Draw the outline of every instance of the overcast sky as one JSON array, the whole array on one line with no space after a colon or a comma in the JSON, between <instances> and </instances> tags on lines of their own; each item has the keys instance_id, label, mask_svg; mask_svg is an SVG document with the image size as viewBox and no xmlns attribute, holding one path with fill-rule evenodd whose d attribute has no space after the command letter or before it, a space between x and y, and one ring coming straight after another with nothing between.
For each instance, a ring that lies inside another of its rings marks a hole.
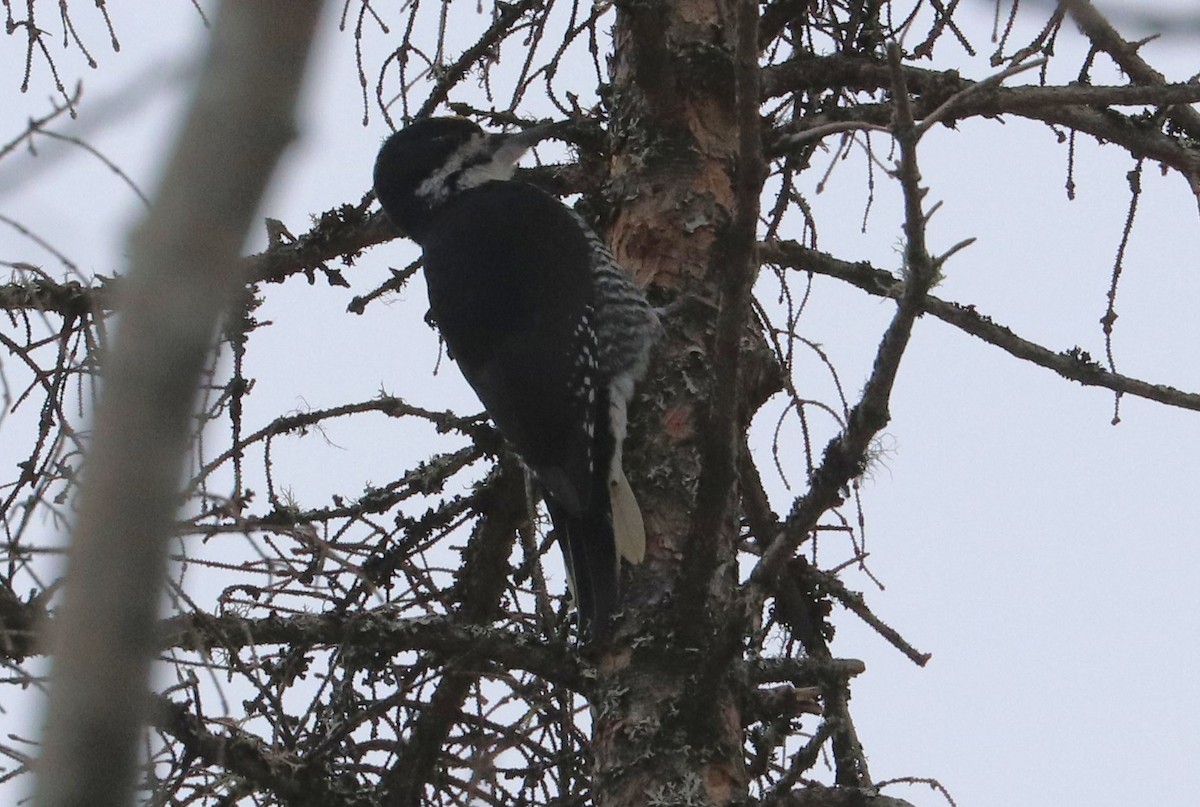
<instances>
[{"instance_id":1,"label":"overcast sky","mask_svg":"<svg viewBox=\"0 0 1200 807\"><path fill-rule=\"evenodd\" d=\"M1200 415L1126 397L1120 426L1112 426L1113 397L1030 366L931 318L920 320L897 385L883 457L863 485L870 568L888 587L881 593L863 575L847 574L877 613L934 659L921 670L842 613L833 652L866 661L868 671L854 683L852 708L876 778L936 776L964 807L1194 805L1194 772L1200 764L1200 607L1197 474ZM1077 200L1066 200L1066 150L1045 126L977 121L933 133L920 152L930 199L945 201L929 233L935 253L971 235L979 242L949 262L937 296L966 303L1054 350L1081 347L1102 357L1101 314L1128 200L1129 156L1080 136L1076 156ZM266 288L265 318L276 324L253 335L250 374L259 379L247 416L255 428L285 410L366 399L380 389L422 391L421 406L475 408L455 372L432 374L437 342L421 320L426 305L419 285L359 318L344 312L350 296L370 290L413 255L411 245L396 243L374 250L346 274L354 289L310 289L301 278ZM85 80L80 119L53 129L85 137L150 192L205 31L189 1L108 6L123 47L113 54L89 4L76 3L76 21L101 66L89 71L64 55L64 78ZM1117 308L1117 368L1128 375L1199 391L1200 215L1183 179L1148 166ZM340 3L332 5L308 90L301 130L262 211L301 233L314 213L362 198L385 125L375 111L364 128L351 37L334 29ZM16 153L0 161L0 214L19 221L71 258L84 274L122 272L125 234L140 205L115 174L79 148L44 142L38 160ZM899 190L880 181L865 234L860 229L866 190L856 161L846 161L814 204L824 250L893 270L899 264ZM849 395L857 395L893 305L819 279L800 330L829 351ZM290 483L302 498L344 492L392 477L395 438L334 426L331 446L295 445ZM0 143L19 133L26 118L44 114L53 87L40 67L27 94L18 93L25 44L12 36L0 43ZM1173 35L1145 47L1142 55L1176 82L1200 72L1200 26L1173 25ZM0 223L0 260L32 262L59 276L64 268L27 238ZM1172 14L1194 8L1189 1L1107 4L1125 16L1138 9ZM1053 80L1068 81L1080 60L1064 35ZM889 791L922 807L944 803L926 788ZM970 79L991 74L985 55L957 64ZM814 363L808 397L830 399L831 389ZM6 464L22 441L10 433L0 428L0 457ZM975 30L985 45L992 4L978 3ZM2 719L28 735L30 719L18 709ZM416 433L403 437L409 457L433 437ZM781 481L771 480L777 508L788 500Z\"/></svg>"}]
</instances>

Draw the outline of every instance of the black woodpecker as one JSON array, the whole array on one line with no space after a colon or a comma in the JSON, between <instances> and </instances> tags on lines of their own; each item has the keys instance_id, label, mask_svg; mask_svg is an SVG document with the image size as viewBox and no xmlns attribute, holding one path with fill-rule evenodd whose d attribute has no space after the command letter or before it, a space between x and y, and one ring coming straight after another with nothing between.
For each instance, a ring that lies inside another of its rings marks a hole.
<instances>
[{"instance_id":1,"label":"black woodpecker","mask_svg":"<svg viewBox=\"0 0 1200 807\"><path fill-rule=\"evenodd\" d=\"M573 584L583 641L604 637L618 605L619 556L636 563L644 557L645 537L642 517L622 467L622 444L626 435L627 406L660 326L656 314L601 240L575 212L535 186L512 179L519 156L548 134L543 126L512 135L489 134L464 118L424 119L392 135L382 147L374 167L374 190L390 222L422 247L431 313L452 356L500 431L530 469L542 489Z\"/></svg>"}]
</instances>

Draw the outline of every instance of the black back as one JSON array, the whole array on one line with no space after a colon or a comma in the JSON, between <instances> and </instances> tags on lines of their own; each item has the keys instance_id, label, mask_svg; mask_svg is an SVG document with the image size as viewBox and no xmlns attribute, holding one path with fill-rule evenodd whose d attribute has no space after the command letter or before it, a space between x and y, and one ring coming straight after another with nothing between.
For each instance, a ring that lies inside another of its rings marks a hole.
<instances>
[{"instance_id":1,"label":"black back","mask_svg":"<svg viewBox=\"0 0 1200 807\"><path fill-rule=\"evenodd\" d=\"M597 399L587 402L579 357L586 349L595 352L580 329L593 303L589 244L579 227L559 201L529 184L511 181L487 183L454 196L427 223L423 244L431 311L455 360L507 440L566 509L577 514L593 500L591 463L596 454L584 426L590 422L607 432L607 418L597 418Z\"/></svg>"}]
</instances>

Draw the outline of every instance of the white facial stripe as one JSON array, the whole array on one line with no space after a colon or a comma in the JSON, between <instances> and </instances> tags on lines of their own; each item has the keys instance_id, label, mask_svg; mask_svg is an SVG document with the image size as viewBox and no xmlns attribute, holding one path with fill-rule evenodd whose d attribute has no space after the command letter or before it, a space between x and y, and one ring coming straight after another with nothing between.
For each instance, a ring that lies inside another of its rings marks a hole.
<instances>
[{"instance_id":1,"label":"white facial stripe","mask_svg":"<svg viewBox=\"0 0 1200 807\"><path fill-rule=\"evenodd\" d=\"M489 181L511 179L515 171L515 164L527 147L512 144L506 145L489 155L490 148L485 134L473 137L451 155L442 168L431 175L417 188L416 195L434 204L440 202L453 193L477 186Z\"/></svg>"}]
</instances>

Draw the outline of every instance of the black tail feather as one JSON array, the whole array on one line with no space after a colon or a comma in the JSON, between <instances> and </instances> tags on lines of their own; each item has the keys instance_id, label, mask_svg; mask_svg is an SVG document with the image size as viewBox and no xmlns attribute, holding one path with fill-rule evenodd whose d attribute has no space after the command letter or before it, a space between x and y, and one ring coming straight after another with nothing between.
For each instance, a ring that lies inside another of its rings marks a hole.
<instances>
[{"instance_id":1,"label":"black tail feather","mask_svg":"<svg viewBox=\"0 0 1200 807\"><path fill-rule=\"evenodd\" d=\"M598 512L594 509L578 517L571 516L551 501L546 500L568 572L571 577L577 609L580 638L584 643L605 637L611 627L611 620L617 609L619 588L617 557L610 511L607 501Z\"/></svg>"}]
</instances>

